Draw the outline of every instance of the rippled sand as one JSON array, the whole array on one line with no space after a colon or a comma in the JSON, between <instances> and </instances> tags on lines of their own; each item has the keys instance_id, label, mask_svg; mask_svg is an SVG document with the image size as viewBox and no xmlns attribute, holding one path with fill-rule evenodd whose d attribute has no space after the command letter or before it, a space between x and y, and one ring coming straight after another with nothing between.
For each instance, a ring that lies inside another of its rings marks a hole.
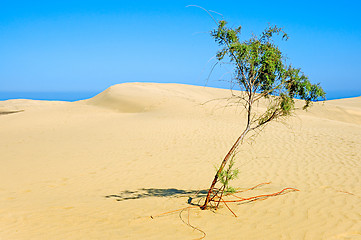
<instances>
[{"instance_id":1,"label":"rippled sand","mask_svg":"<svg viewBox=\"0 0 361 240\"><path fill-rule=\"evenodd\" d=\"M215 212L200 210L196 207L156 217L156 215L190 206L187 200L199 190L208 188L215 173L214 166L218 165L244 127L244 118L240 108L236 106L224 107L231 91L178 84L128 83L113 86L92 99L76 102L60 102L21 100L0 101L0 239L25 239L196 239L202 237L202 233L184 224L182 219L194 226L206 233L206 239L361 239L361 98L335 100L318 103L308 112L299 112L284 123L273 123L253 140L248 141L238 150L237 165L240 171L239 178L231 184L241 190L265 182L272 182L239 195L245 197L277 192L289 186L301 190L261 200L240 204L230 203L229 207L233 210L237 218L224 206ZM266 107L260 103L260 110Z\"/></svg>"}]
</instances>

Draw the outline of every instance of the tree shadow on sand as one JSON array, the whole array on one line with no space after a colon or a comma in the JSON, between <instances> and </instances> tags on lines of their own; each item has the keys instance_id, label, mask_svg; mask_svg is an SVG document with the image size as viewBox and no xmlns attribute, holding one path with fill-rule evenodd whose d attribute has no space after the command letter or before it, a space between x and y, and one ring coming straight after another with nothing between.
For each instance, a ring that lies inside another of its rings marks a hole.
<instances>
[{"instance_id":1,"label":"tree shadow on sand","mask_svg":"<svg viewBox=\"0 0 361 240\"><path fill-rule=\"evenodd\" d=\"M125 190L118 194L114 194L105 196L105 198L113 198L117 201L123 201L128 200L145 198L152 197L172 197L177 198L184 197L188 197L188 204L195 206L200 206L199 203L202 199L206 197L208 193L208 190L183 190L172 188L165 189L145 188L134 190L135 191ZM211 202L215 203L215 206L211 205L211 208L217 209L220 202L224 203L231 212L236 216L227 205L227 203L234 203L238 205L243 204L247 204L259 200L264 200L268 198L282 195L300 190L293 188L285 188L277 192L258 195L244 198L244 197L238 195L246 192L251 191L264 185L272 183L270 182L265 183L261 183L257 185L250 188L236 191L232 193L227 193L222 196L218 196L218 192L216 193L216 197L211 199Z\"/></svg>"},{"instance_id":2,"label":"tree shadow on sand","mask_svg":"<svg viewBox=\"0 0 361 240\"><path fill-rule=\"evenodd\" d=\"M115 198L117 202L118 201L123 201L128 200L145 198L152 197L173 197L177 198L182 197L188 197L192 200L191 196L197 195L197 197L205 197L207 194L207 190L183 190L172 188L165 189L147 188L143 188L137 190L131 191L129 190L125 190L117 194L115 194L104 196L107 198Z\"/></svg>"}]
</instances>

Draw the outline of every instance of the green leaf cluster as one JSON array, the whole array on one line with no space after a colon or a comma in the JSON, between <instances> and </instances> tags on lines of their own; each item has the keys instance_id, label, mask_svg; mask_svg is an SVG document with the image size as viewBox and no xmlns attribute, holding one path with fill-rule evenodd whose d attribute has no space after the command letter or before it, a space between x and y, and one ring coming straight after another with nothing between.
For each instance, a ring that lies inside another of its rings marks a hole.
<instances>
[{"instance_id":1,"label":"green leaf cluster","mask_svg":"<svg viewBox=\"0 0 361 240\"><path fill-rule=\"evenodd\" d=\"M211 35L222 48L218 51L216 56L218 60L222 62L227 60L234 65L234 76L233 80L240 86L242 90L247 92L249 97L249 105L263 97L267 98L272 97L277 100L277 104L273 104L261 118L259 122L264 123L279 117L289 115L294 109L294 98L305 100L304 109L308 108L313 101L325 99L325 93L319 84L312 84L304 73L299 69L286 64L286 58L273 40L275 36L281 35L283 40L288 40L288 36L282 29L276 26L266 28L264 32L258 36L254 36L247 40L241 41L241 26L233 29L227 27L227 21L221 20L215 30L211 31Z\"/></svg>"},{"instance_id":2,"label":"green leaf cluster","mask_svg":"<svg viewBox=\"0 0 361 240\"><path fill-rule=\"evenodd\" d=\"M225 192L232 193L236 191L233 187L229 186L229 182L232 180L237 178L239 173L239 170L237 169L233 169L234 167L234 159L235 155L232 155L232 157L227 168L228 169L223 169L217 173L218 177L219 180L223 187Z\"/></svg>"}]
</instances>

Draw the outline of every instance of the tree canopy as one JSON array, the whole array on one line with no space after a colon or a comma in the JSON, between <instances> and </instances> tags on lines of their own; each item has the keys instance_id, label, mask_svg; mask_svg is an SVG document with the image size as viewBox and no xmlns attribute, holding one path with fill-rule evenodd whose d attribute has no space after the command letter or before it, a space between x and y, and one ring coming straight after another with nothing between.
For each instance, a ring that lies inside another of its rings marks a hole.
<instances>
[{"instance_id":1,"label":"tree canopy","mask_svg":"<svg viewBox=\"0 0 361 240\"><path fill-rule=\"evenodd\" d=\"M319 84L312 84L304 73L299 69L286 64L286 58L273 40L275 35L282 35L282 40L288 40L288 36L282 29L275 26L266 28L264 32L258 36L254 36L248 40L240 41L241 26L234 29L228 28L225 19L218 22L218 28L211 32L212 36L221 48L216 54L218 61L223 61L227 56L230 63L234 64L234 70L233 79L248 96L247 105L252 104L263 97L267 98L272 96L274 101L267 111L258 120L258 125L262 125L276 118L289 115L294 109L294 98L305 100L303 109L307 109L313 101L325 98L325 93Z\"/></svg>"}]
</instances>

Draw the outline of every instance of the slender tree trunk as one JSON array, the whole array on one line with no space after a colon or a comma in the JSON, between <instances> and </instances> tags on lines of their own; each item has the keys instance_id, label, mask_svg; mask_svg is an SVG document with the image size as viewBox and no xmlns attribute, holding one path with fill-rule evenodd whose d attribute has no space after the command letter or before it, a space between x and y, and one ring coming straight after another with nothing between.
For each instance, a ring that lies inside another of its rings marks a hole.
<instances>
[{"instance_id":1,"label":"slender tree trunk","mask_svg":"<svg viewBox=\"0 0 361 240\"><path fill-rule=\"evenodd\" d=\"M208 191L206 199L204 203L200 208L203 210L206 209L207 205L211 199L211 195L216 184L220 173L224 168L226 165L228 161L237 148L239 144L244 138L249 131L249 126L247 126L247 127L244 131L236 141L225 157L221 164Z\"/></svg>"},{"instance_id":2,"label":"slender tree trunk","mask_svg":"<svg viewBox=\"0 0 361 240\"><path fill-rule=\"evenodd\" d=\"M219 174L220 174L226 165L228 161L237 148L238 146L242 141L246 135L251 129L250 130L251 122L251 116L253 100L254 93L250 90L249 92L248 90L248 97L247 118L247 124L246 128L243 132L238 138L229 151L222 162L218 170L210 187L208 191L207 196L204 203L200 208L203 210L205 209L212 198L211 197L214 188L217 182Z\"/></svg>"}]
</instances>

